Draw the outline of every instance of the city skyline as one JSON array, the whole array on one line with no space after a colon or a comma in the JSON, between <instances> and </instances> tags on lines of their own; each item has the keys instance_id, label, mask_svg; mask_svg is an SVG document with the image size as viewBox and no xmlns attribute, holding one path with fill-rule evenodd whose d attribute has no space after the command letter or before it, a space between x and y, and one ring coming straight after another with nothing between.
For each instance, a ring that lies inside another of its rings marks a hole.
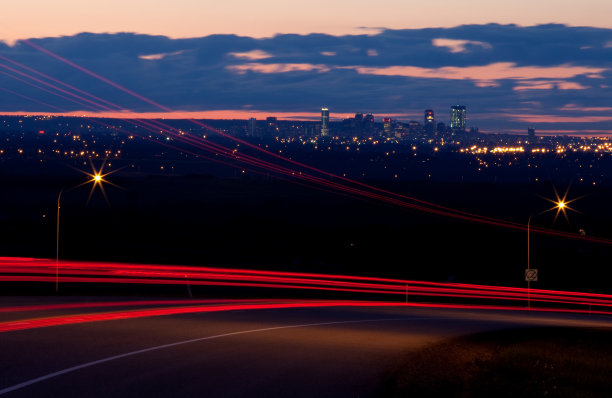
<instances>
[{"instance_id":1,"label":"city skyline","mask_svg":"<svg viewBox=\"0 0 612 398\"><path fill-rule=\"evenodd\" d=\"M0 87L4 92L0 99L0 112L7 114L24 113L86 113L98 116L236 119L274 115L286 119L315 119L321 106L326 105L336 115L349 115L359 111L406 120L421 120L423 109L445 109L449 104L462 103L470 108L470 123L483 131L498 132L524 131L527 126L534 126L541 132L568 134L607 134L611 131L612 109L607 101L612 85L612 30L549 25L526 27L507 25L480 25L441 29L386 30L376 34L353 36L307 35L283 35L265 39L233 36L211 36L195 39L173 39L157 36L127 34L105 35L89 34L30 41L174 110L162 112L82 73L21 42L12 47L0 44ZM41 89L36 81L25 82L23 71L12 60L120 105L116 110L96 109L55 96Z\"/></svg>"}]
</instances>

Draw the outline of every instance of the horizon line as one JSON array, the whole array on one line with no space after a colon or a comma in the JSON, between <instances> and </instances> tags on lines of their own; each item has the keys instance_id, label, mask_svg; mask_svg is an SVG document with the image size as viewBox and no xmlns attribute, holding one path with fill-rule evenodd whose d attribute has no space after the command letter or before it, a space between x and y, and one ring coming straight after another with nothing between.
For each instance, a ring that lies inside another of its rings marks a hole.
<instances>
[{"instance_id":1,"label":"horizon line","mask_svg":"<svg viewBox=\"0 0 612 398\"><path fill-rule=\"evenodd\" d=\"M78 111L72 112L28 112L24 111L0 112L0 117L64 117L110 119L126 120L131 119L191 120L189 119L204 120L233 121L248 121L251 117L258 116L257 121L265 121L267 117L274 117L282 121L294 121L313 122L320 121L321 117L319 112L278 112L235 110L216 110L214 111L178 111L170 113L166 112L93 112ZM583 130L561 129L550 129L536 128L537 134L541 136L575 136L597 138L595 137L609 138L612 134L612 130L588 129ZM490 134L527 135L527 129L506 128L508 129L479 129L479 133ZM330 118L336 122L340 122L344 119L354 117L356 113L335 113L340 116ZM417 114L385 114L381 118L413 115Z\"/></svg>"}]
</instances>

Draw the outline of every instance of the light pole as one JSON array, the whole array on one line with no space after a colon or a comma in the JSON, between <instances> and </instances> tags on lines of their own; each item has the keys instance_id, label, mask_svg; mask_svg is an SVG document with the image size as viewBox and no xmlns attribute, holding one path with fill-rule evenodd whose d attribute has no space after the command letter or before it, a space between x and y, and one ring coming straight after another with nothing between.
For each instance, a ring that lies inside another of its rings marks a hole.
<instances>
[{"instance_id":1,"label":"light pole","mask_svg":"<svg viewBox=\"0 0 612 398\"><path fill-rule=\"evenodd\" d=\"M527 229L527 271L526 275L527 283L527 293L528 309L530 309L530 286L531 278L527 276L531 270L530 263L530 225L531 221L534 216L532 213L528 218ZM553 202L556 206L544 212L535 215L540 215L551 210L557 209L557 214L563 211L565 215L565 209L568 208L567 203L562 199L557 202Z\"/></svg>"},{"instance_id":2,"label":"light pole","mask_svg":"<svg viewBox=\"0 0 612 398\"><path fill-rule=\"evenodd\" d=\"M527 228L527 269L529 273L530 267L530 223L533 216L534 215L530 215L528 219ZM530 309L530 281L528 278L527 283L527 293L528 309Z\"/></svg>"},{"instance_id":3,"label":"light pole","mask_svg":"<svg viewBox=\"0 0 612 398\"><path fill-rule=\"evenodd\" d=\"M55 288L57 293L59 289L59 251L60 229L60 207L62 194L66 191L69 191L89 183L93 183L89 196L90 199L97 184L100 188L107 202L106 194L104 190L103 183L108 182L103 177L118 170L102 174L103 166L98 170L96 170L92 163L93 173L84 172L91 178L83 183L75 186L67 190L61 189L58 195L57 200L56 229L56 284ZM116 185L111 183L110 183L112 185Z\"/></svg>"},{"instance_id":4,"label":"light pole","mask_svg":"<svg viewBox=\"0 0 612 398\"><path fill-rule=\"evenodd\" d=\"M56 230L56 293L58 292L59 284L59 239L60 217L60 202L62 194L64 191L63 187L59 193L57 200L57 207Z\"/></svg>"}]
</instances>

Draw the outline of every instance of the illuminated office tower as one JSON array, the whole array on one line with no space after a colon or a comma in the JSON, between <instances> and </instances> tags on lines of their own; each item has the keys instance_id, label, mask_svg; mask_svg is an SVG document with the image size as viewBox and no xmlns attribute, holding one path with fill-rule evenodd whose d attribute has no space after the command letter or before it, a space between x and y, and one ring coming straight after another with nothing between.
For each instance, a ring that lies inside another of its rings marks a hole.
<instances>
[{"instance_id":1,"label":"illuminated office tower","mask_svg":"<svg viewBox=\"0 0 612 398\"><path fill-rule=\"evenodd\" d=\"M396 121L391 118L382 118L383 122L384 134L386 137L390 137L394 136L394 132L396 125Z\"/></svg>"},{"instance_id":2,"label":"illuminated office tower","mask_svg":"<svg viewBox=\"0 0 612 398\"><path fill-rule=\"evenodd\" d=\"M451 110L450 127L453 132L464 132L466 127L466 107L461 105L455 105L451 106Z\"/></svg>"},{"instance_id":3,"label":"illuminated office tower","mask_svg":"<svg viewBox=\"0 0 612 398\"><path fill-rule=\"evenodd\" d=\"M329 136L329 112L328 108L322 108L321 111L321 137L325 137Z\"/></svg>"},{"instance_id":4,"label":"illuminated office tower","mask_svg":"<svg viewBox=\"0 0 612 398\"><path fill-rule=\"evenodd\" d=\"M436 127L434 115L434 111L430 109L428 109L424 111L424 122L423 126L425 134L432 134L436 131Z\"/></svg>"}]
</instances>

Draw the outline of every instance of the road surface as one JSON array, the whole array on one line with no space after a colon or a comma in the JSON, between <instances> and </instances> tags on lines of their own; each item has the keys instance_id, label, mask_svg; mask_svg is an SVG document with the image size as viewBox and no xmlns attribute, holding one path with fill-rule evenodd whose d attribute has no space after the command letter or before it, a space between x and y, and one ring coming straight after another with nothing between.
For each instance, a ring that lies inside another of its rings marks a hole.
<instances>
[{"instance_id":1,"label":"road surface","mask_svg":"<svg viewBox=\"0 0 612 398\"><path fill-rule=\"evenodd\" d=\"M21 330L0 333L0 397L199 397L274 396L309 397L368 396L374 392L382 379L406 354L445 339L478 332L538 326L612 327L612 318L585 315L551 314L522 311L513 312L414 308L407 307L268 309L175 315L86 323ZM16 314L2 314L1 320L9 319ZM27 317L43 316L35 312Z\"/></svg>"}]
</instances>

